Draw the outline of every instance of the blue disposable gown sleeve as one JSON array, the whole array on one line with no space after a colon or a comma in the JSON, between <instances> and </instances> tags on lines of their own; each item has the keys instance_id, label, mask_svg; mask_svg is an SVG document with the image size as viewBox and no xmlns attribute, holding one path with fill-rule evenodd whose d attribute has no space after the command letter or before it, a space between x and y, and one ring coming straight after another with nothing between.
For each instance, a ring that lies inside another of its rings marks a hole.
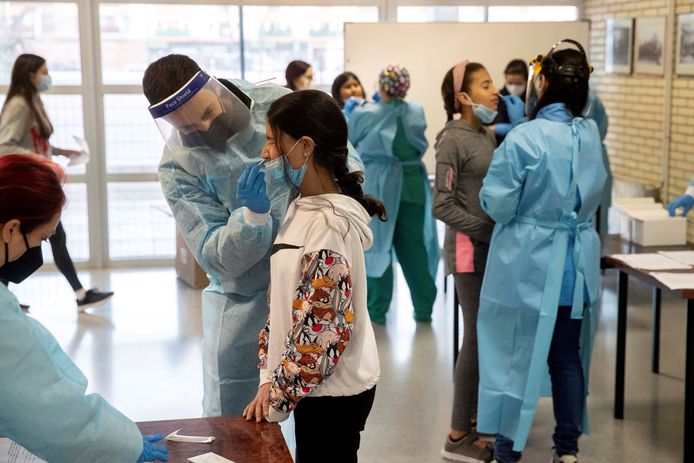
<instances>
[{"instance_id":1,"label":"blue disposable gown sleeve","mask_svg":"<svg viewBox=\"0 0 694 463\"><path fill-rule=\"evenodd\" d=\"M524 142L524 138L519 132L515 131L510 133L500 147L495 150L492 161L480 192L480 200L482 208L496 222L500 224L507 224L515 217L520 200L524 182L527 174L527 169L532 167L533 157Z\"/></svg>"},{"instance_id":2,"label":"blue disposable gown sleeve","mask_svg":"<svg viewBox=\"0 0 694 463\"><path fill-rule=\"evenodd\" d=\"M220 280L239 277L256 265L268 252L272 244L273 236L271 215L264 223L249 223L244 214L242 206L230 212L215 195L236 195L235 191L213 192L207 190L204 180L191 175L174 162L167 162L159 167L159 178L163 192L170 206L176 220L177 226L202 268L208 273Z\"/></svg>"},{"instance_id":3,"label":"blue disposable gown sleeve","mask_svg":"<svg viewBox=\"0 0 694 463\"><path fill-rule=\"evenodd\" d=\"M142 436L136 425L97 394L85 395L87 379L60 347L54 337L36 321L21 313L18 308L8 307L7 300L0 296L0 310L4 311L0 319L0 425L0 434L17 442L39 457L51 463L71 462L110 463L114 462L135 463L143 448Z\"/></svg>"}]
</instances>

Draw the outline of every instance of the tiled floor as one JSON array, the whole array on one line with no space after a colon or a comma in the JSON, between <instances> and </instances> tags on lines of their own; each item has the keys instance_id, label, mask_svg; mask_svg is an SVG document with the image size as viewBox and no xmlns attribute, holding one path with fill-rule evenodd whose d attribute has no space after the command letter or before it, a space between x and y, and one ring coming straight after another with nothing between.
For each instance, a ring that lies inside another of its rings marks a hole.
<instances>
[{"instance_id":1,"label":"tiled floor","mask_svg":"<svg viewBox=\"0 0 694 463\"><path fill-rule=\"evenodd\" d=\"M109 306L77 316L74 304L74 296L61 275L52 273L40 273L13 289L23 302L32 304L31 314L47 326L90 379L90 391L100 392L117 407L136 421L199 416L201 412L200 294L177 281L173 269L118 270L82 272L83 283L115 290L116 294ZM631 283L627 347L626 419L618 422L612 418L616 312L616 277L607 273L600 325L593 358L590 406L593 434L581 439L581 462L682 462L684 370L684 304L665 296L663 303L661 376L650 373L651 324L650 291L636 283ZM440 291L432 324L417 324L412 319L408 292L400 275L397 284L398 292L385 327L376 327L383 374L378 387L376 402L362 439L361 462L440 462L439 452L448 428L452 394L452 322L451 295ZM553 426L551 401L542 400L524 459L524 463L547 462L551 457L551 434ZM291 422L284 426L285 433L291 437Z\"/></svg>"}]
</instances>

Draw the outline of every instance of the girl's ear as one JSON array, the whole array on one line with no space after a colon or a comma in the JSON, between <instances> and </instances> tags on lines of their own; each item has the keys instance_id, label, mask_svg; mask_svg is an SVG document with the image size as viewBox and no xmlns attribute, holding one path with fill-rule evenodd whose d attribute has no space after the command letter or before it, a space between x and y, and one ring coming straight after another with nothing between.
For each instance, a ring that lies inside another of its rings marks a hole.
<instances>
[{"instance_id":1,"label":"girl's ear","mask_svg":"<svg viewBox=\"0 0 694 463\"><path fill-rule=\"evenodd\" d=\"M307 157L314 153L315 148L316 146L315 142L311 137L305 136L302 138L302 142L304 150L304 157Z\"/></svg>"}]
</instances>

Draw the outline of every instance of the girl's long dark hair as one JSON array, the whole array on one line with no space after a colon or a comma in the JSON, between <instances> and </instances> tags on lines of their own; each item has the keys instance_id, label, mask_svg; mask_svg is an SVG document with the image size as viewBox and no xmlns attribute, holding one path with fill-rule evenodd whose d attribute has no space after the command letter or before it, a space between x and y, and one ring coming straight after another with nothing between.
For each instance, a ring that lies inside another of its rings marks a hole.
<instances>
[{"instance_id":1,"label":"girl's long dark hair","mask_svg":"<svg viewBox=\"0 0 694 463\"><path fill-rule=\"evenodd\" d=\"M39 127L40 132L43 137L48 139L53 132L53 127L48 117L44 108L43 103L38 95L38 90L32 80L32 74L35 74L46 62L44 58L33 54L22 54L16 60L13 66L10 85L2 110L0 114L1 115L10 99L16 96L21 96L29 106L32 114Z\"/></svg>"},{"instance_id":2,"label":"girl's long dark hair","mask_svg":"<svg viewBox=\"0 0 694 463\"><path fill-rule=\"evenodd\" d=\"M348 163L348 131L346 121L342 112L335 101L327 94L318 90L306 90L285 95L273 102L267 113L268 122L277 141L283 133L297 139L306 136L311 138L315 144L312 160L315 164L331 173L342 193L354 199L361 204L370 216L376 215L385 222L387 216L385 206L375 198L364 194L362 187L364 179L362 172L349 172Z\"/></svg>"},{"instance_id":3,"label":"girl's long dark hair","mask_svg":"<svg viewBox=\"0 0 694 463\"><path fill-rule=\"evenodd\" d=\"M331 92L333 97L337 103L340 108L344 108L344 103L340 96L340 88L352 77L359 85L361 87L364 98L366 98L366 93L362 84L359 79L354 73L350 72L344 72L336 77L332 85Z\"/></svg>"},{"instance_id":4,"label":"girl's long dark hair","mask_svg":"<svg viewBox=\"0 0 694 463\"><path fill-rule=\"evenodd\" d=\"M544 75L548 82L548 87L538 102L530 118L535 119L542 108L554 103L565 103L568 110L576 117L581 116L587 103L588 99L590 68L585 55L575 49L565 49L554 52L544 59L540 75Z\"/></svg>"}]
</instances>

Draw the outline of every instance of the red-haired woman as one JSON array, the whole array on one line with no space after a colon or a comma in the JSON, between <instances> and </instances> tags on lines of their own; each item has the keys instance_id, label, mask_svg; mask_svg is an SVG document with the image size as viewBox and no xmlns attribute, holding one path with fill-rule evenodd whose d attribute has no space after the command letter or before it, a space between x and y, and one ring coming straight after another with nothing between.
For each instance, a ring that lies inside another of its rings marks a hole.
<instances>
[{"instance_id":1,"label":"red-haired woman","mask_svg":"<svg viewBox=\"0 0 694 463\"><path fill-rule=\"evenodd\" d=\"M162 436L142 436L136 425L97 394L85 395L87 379L61 348L55 338L37 321L21 312L19 303L4 285L0 285L0 434L13 440L44 460L54 462L139 462L168 459L168 449L152 444ZM38 156L28 155L0 155L0 226L0 277L15 283L21 282L42 265L41 242L55 234L66 199L62 187L64 176L58 165Z\"/></svg>"},{"instance_id":2,"label":"red-haired woman","mask_svg":"<svg viewBox=\"0 0 694 463\"><path fill-rule=\"evenodd\" d=\"M10 86L0 114L0 154L37 154L50 159L51 155L59 155L71 157L79 153L74 151L57 148L50 145L49 139L53 131L53 127L44 108L40 93L49 89L52 83L44 58L31 54L22 54L16 59L12 71ZM55 233L49 238L55 263L58 268L68 281L75 293L79 312L104 303L114 294L111 292L100 292L95 289L85 290L79 279L75 268L66 246L66 235L62 224L58 223ZM6 285L7 281L1 281Z\"/></svg>"}]
</instances>

